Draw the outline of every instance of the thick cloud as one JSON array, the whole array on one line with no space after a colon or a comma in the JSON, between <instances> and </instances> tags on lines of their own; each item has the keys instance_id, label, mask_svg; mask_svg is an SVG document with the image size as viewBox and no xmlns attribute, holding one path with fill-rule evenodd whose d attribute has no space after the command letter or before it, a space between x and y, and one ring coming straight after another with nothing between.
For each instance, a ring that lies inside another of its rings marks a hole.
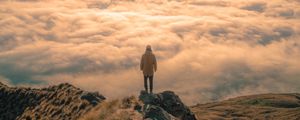
<instances>
[{"instance_id":1,"label":"thick cloud","mask_svg":"<svg viewBox=\"0 0 300 120\"><path fill-rule=\"evenodd\" d=\"M139 69L139 61L147 44L151 44L158 59L158 71L155 75L155 91L172 90L180 94L184 100L190 104L218 100L240 95L274 92L300 92L300 62L300 41L300 27L299 18L300 14L299 1L275 1L259 0L245 1L241 0L231 1L227 0L223 1L206 0L142 1L138 0L116 1L109 0L105 1L54 1L32 0L30 1L1 1L0 8L0 81L13 85L21 85L38 87L65 82L70 82L86 90L99 91L109 98L123 97L132 94L136 94L143 88L142 75Z\"/></svg>"},{"instance_id":2,"label":"thick cloud","mask_svg":"<svg viewBox=\"0 0 300 120\"><path fill-rule=\"evenodd\" d=\"M252 11L260 12L264 12L265 8L266 8L266 4L265 3L261 3L257 2L259 3L252 3L249 5L247 5L241 8L244 9Z\"/></svg>"}]
</instances>

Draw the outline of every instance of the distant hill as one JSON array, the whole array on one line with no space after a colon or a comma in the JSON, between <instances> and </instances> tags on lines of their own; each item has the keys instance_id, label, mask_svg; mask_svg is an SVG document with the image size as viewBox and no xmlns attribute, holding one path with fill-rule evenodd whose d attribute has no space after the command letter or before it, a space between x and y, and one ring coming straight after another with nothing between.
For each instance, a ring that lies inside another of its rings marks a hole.
<instances>
[{"instance_id":1,"label":"distant hill","mask_svg":"<svg viewBox=\"0 0 300 120\"><path fill-rule=\"evenodd\" d=\"M199 104L191 107L192 111L197 115L198 120L222 120L226 119L235 120L300 120L300 94L296 93L288 93L286 94L264 94L245 96L234 98L227 100L219 102L210 103L204 104Z\"/></svg>"}]
</instances>

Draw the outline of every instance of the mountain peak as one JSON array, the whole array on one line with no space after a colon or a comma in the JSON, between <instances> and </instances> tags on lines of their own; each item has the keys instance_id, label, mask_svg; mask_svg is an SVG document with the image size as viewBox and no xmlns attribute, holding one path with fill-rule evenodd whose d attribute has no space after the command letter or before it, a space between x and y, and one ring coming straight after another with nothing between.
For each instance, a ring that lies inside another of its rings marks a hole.
<instances>
[{"instance_id":1,"label":"mountain peak","mask_svg":"<svg viewBox=\"0 0 300 120\"><path fill-rule=\"evenodd\" d=\"M182 102L178 95L171 91L165 91L152 94L142 90L138 98L134 96L129 97L119 100L104 101L106 98L97 92L90 92L84 91L68 83L64 83L39 89L20 87L10 87L0 82L0 120L4 120L39 119L69 119L73 120L77 119L86 120L110 119L127 120L133 120L146 119L151 120L155 119L164 120L178 120L223 119L296 119L300 119L300 94L298 93L265 94L242 96L212 103L199 104L189 107Z\"/></svg>"}]
</instances>

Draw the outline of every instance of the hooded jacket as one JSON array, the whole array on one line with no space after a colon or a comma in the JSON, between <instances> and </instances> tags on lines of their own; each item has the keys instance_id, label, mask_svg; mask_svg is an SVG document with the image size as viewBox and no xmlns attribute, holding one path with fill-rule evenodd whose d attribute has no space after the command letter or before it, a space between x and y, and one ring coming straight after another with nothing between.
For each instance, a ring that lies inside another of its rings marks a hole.
<instances>
[{"instance_id":1,"label":"hooded jacket","mask_svg":"<svg viewBox=\"0 0 300 120\"><path fill-rule=\"evenodd\" d=\"M146 76L152 76L157 69L157 64L155 55L151 52L153 51L147 50L146 51L142 56L140 64L140 69L144 72L142 73Z\"/></svg>"}]
</instances>

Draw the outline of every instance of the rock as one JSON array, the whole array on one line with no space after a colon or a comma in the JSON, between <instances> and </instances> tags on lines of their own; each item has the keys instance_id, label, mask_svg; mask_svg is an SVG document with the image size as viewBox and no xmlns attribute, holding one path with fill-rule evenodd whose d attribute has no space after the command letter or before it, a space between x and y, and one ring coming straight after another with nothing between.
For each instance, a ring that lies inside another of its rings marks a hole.
<instances>
[{"instance_id":1,"label":"rock","mask_svg":"<svg viewBox=\"0 0 300 120\"><path fill-rule=\"evenodd\" d=\"M170 114L160 107L155 105L147 104L146 104L143 110L144 112L144 117L145 119L154 120L178 120Z\"/></svg>"},{"instance_id":2,"label":"rock","mask_svg":"<svg viewBox=\"0 0 300 120\"><path fill-rule=\"evenodd\" d=\"M82 94L80 98L83 99L87 100L87 101L95 106L96 105L100 102L99 101L105 100L105 97L101 95L100 96L98 92L92 92L94 93L89 92L86 92L82 93Z\"/></svg>"},{"instance_id":3,"label":"rock","mask_svg":"<svg viewBox=\"0 0 300 120\"><path fill-rule=\"evenodd\" d=\"M161 98L156 94L149 94L145 91L141 91L139 98L144 104L145 104L160 105L161 103Z\"/></svg>"},{"instance_id":4,"label":"rock","mask_svg":"<svg viewBox=\"0 0 300 120\"><path fill-rule=\"evenodd\" d=\"M196 120L195 116L194 115L187 106L183 104L183 103L180 99L174 92L170 91L165 91L157 95L160 96L161 102L160 101L160 106L164 109L169 113L173 115L178 118L182 119L183 120Z\"/></svg>"},{"instance_id":5,"label":"rock","mask_svg":"<svg viewBox=\"0 0 300 120\"><path fill-rule=\"evenodd\" d=\"M156 117L158 117L162 119L163 120L171 120L175 118L181 120L196 120L196 118L195 116L186 105L184 105L180 98L173 92L171 91L165 91L161 93L155 94L151 94L144 91L141 91L139 98L144 104L142 112L144 114L145 118L149 118L153 119ZM136 107L137 111L139 108L137 105Z\"/></svg>"}]
</instances>

